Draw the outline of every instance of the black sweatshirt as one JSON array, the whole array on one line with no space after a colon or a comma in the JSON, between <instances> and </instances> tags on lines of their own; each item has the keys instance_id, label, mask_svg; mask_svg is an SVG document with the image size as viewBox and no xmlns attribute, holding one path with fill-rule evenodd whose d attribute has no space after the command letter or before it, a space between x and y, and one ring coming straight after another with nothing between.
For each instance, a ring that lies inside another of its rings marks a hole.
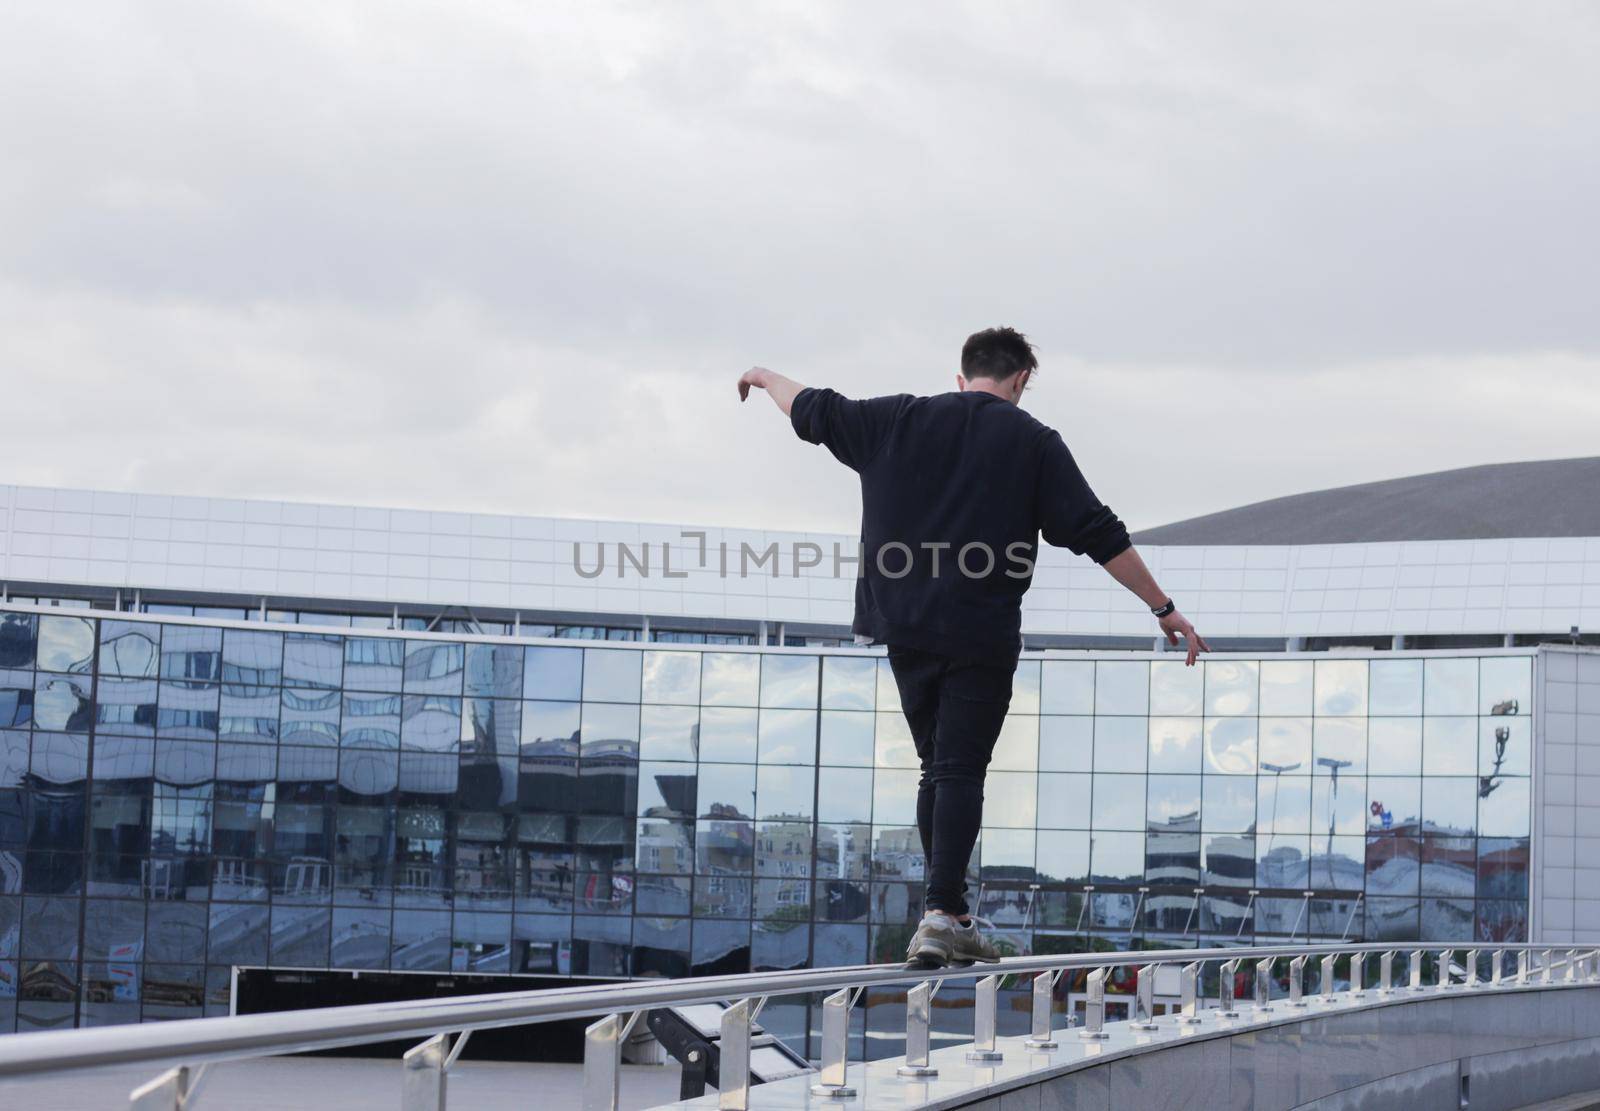
<instances>
[{"instance_id":1,"label":"black sweatshirt","mask_svg":"<svg viewBox=\"0 0 1600 1111\"><path fill-rule=\"evenodd\" d=\"M1103 564L1131 546L1124 523L1094 495L1059 434L1005 399L974 390L927 397L901 395L853 401L827 388L806 388L797 395L791 409L792 426L801 439L824 446L860 475L863 505L861 565L844 564L840 572L858 571L853 631L877 642L915 648L957 659L1015 658L1020 649L1020 602L1031 582L1039 537Z\"/></svg>"}]
</instances>

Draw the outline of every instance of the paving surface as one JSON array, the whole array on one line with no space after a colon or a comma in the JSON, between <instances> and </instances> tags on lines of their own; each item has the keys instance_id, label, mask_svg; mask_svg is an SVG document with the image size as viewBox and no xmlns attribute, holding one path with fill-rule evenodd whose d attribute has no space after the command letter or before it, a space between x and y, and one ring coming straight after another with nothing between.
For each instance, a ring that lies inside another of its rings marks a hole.
<instances>
[{"instance_id":1,"label":"paving surface","mask_svg":"<svg viewBox=\"0 0 1600 1111\"><path fill-rule=\"evenodd\" d=\"M350 1058L267 1058L214 1065L193 1105L196 1111L281 1111L284 1107L343 1111L395 1111L399 1106L401 1071L400 1061ZM531 1107L554 1111L581 1106L581 1068L576 1065L462 1061L452 1068L447 1085L450 1111L526 1111ZM72 1076L0 1081L0 1107L10 1111L126 1111L128 1091L154 1077L151 1068L121 1066ZM633 1111L676 1101L680 1071L674 1066L623 1066L620 1107Z\"/></svg>"}]
</instances>

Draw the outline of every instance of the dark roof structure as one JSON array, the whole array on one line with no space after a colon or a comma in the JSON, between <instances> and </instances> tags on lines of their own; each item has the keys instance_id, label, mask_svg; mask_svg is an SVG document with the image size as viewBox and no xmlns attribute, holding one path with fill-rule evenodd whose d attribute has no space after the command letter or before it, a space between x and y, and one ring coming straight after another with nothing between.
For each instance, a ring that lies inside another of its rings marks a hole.
<instances>
[{"instance_id":1,"label":"dark roof structure","mask_svg":"<svg viewBox=\"0 0 1600 1111\"><path fill-rule=\"evenodd\" d=\"M1423 540L1560 537L1600 537L1600 457L1484 465L1286 496L1145 530L1134 535L1136 543L1155 545L1288 545Z\"/></svg>"}]
</instances>

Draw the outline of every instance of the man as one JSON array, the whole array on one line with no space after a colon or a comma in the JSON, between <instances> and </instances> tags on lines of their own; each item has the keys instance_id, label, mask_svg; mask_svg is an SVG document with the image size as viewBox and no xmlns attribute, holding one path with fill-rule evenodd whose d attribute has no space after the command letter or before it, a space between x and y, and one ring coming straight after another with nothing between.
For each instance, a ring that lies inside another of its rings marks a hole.
<instances>
[{"instance_id":1,"label":"man","mask_svg":"<svg viewBox=\"0 0 1600 1111\"><path fill-rule=\"evenodd\" d=\"M860 475L863 502L862 557L852 629L859 640L885 644L922 768L916 811L926 863L925 913L907 951L915 968L998 960L998 952L978 933L966 902L965 873L981 827L984 777L1009 705L1020 647L1020 604L1031 578L1039 539L1090 557L1149 606L1172 645L1184 639L1189 666L1207 646L1154 580L1117 516L1095 497L1060 436L1018 407L1038 364L1028 339L1011 328L993 328L967 338L954 392L931 397L900 395L853 401L827 388L809 388L764 368L751 368L737 382L742 401L752 386L766 390L803 440L824 446Z\"/></svg>"}]
</instances>

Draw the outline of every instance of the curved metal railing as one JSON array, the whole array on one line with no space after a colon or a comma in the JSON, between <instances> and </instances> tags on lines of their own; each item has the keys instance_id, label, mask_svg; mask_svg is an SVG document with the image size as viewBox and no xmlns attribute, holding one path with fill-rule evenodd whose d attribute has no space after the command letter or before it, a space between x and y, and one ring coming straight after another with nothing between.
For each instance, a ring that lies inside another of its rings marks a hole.
<instances>
[{"instance_id":1,"label":"curved metal railing","mask_svg":"<svg viewBox=\"0 0 1600 1111\"><path fill-rule=\"evenodd\" d=\"M947 980L976 979L972 1060L995 1053L997 993L1003 977L1032 976L1029 1049L1056 1049L1053 1019L1056 983L1068 971L1087 970L1084 1021L1077 1038L1104 1038L1106 978L1115 968L1181 964L1180 1024L1197 1025L1207 1016L1234 1017L1235 974L1253 964L1253 1011L1270 1011L1277 962L1289 960L1288 1007L1303 1005L1306 964L1320 957L1319 989L1325 996L1333 991L1336 961L1348 959L1348 992L1364 995L1367 957L1377 954L1379 975L1372 988L1381 994L1484 986L1600 980L1600 950L1523 944L1406 947L1348 943L1038 955L1005 959L995 964L932 970L876 965L625 983L19 1035L0 1039L0 1079L137 1063L171 1066L130 1096L134 1109L173 1111L192 1107L207 1063L411 1038L426 1039L404 1055L403 1111L442 1111L447 1073L474 1030L601 1016L586 1031L583 1107L597 1111L617 1108L621 1047L639 1017L652 1008L714 1002L731 1003L721 1019L721 1109L748 1108L751 1026L767 999L777 996L829 993L823 1003L822 1046L816 1096L849 1097L848 1030L851 1010L866 988L907 983L905 1077L935 1075L929 1059L931 999ZM1140 975L1131 1008L1134 1029L1151 1029L1154 975ZM1201 970L1210 961L1223 964L1216 1009L1205 1009L1200 998ZM1408 983L1393 981L1394 960L1406 952ZM1423 984L1427 954L1438 954L1435 984ZM1486 958L1489 978L1479 978Z\"/></svg>"}]
</instances>

